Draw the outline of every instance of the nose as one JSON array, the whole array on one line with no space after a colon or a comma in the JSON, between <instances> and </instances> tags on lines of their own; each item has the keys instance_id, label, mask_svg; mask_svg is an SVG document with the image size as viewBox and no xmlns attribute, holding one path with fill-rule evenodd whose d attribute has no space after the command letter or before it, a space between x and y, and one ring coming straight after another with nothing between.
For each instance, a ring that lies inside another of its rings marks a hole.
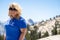
<instances>
[{"instance_id":1,"label":"nose","mask_svg":"<svg viewBox=\"0 0 60 40\"><path fill-rule=\"evenodd\" d=\"M16 11L11 11L11 14L14 14L15 12Z\"/></svg>"}]
</instances>

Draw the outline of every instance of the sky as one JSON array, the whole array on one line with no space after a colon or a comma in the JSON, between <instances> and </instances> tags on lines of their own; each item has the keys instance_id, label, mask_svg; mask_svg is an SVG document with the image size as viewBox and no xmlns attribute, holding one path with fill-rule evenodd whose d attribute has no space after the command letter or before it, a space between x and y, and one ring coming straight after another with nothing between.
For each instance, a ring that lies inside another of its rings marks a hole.
<instances>
[{"instance_id":1,"label":"sky","mask_svg":"<svg viewBox=\"0 0 60 40\"><path fill-rule=\"evenodd\" d=\"M32 19L34 22L44 20L55 17L56 15L60 15L60 0L0 0L0 21L3 22L4 22L9 19L8 12L8 8L9 4L14 2L19 4L22 8L22 15L21 16L25 18L27 22L28 19Z\"/></svg>"}]
</instances>

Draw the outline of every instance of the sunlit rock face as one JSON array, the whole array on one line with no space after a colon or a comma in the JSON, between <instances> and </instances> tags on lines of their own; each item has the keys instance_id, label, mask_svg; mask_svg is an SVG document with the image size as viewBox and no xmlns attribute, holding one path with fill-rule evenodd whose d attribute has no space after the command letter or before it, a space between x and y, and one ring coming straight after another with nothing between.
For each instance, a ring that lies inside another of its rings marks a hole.
<instances>
[{"instance_id":1,"label":"sunlit rock face","mask_svg":"<svg viewBox=\"0 0 60 40\"><path fill-rule=\"evenodd\" d=\"M53 34L51 32L55 26L55 22L56 24L57 20L59 25L57 27L57 33L59 29L60 30L59 26L60 28L59 24L60 26L60 16L55 16L57 17L51 18L48 20L42 22L38 22L36 25L38 26L38 32L41 32L42 36L47 30L50 36L51 35Z\"/></svg>"},{"instance_id":2,"label":"sunlit rock face","mask_svg":"<svg viewBox=\"0 0 60 40\"><path fill-rule=\"evenodd\" d=\"M43 32L41 33L44 34L42 33L48 31L49 33L49 35L51 35L51 31L55 25L55 20L48 20L50 21L46 21L43 25L39 26L38 32L39 31Z\"/></svg>"}]
</instances>

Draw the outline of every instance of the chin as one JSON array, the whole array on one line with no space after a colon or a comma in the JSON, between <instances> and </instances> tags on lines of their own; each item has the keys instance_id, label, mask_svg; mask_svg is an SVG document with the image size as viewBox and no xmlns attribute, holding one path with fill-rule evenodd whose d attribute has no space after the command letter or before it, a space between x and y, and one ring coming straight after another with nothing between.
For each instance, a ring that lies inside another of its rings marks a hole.
<instances>
[{"instance_id":1,"label":"chin","mask_svg":"<svg viewBox=\"0 0 60 40\"><path fill-rule=\"evenodd\" d=\"M15 17L10 17L12 19Z\"/></svg>"}]
</instances>

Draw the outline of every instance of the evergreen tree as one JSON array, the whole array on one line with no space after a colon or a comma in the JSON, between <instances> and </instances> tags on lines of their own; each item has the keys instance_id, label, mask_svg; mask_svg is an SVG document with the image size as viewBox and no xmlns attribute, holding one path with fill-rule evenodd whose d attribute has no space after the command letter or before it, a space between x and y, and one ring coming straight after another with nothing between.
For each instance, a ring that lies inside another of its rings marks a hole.
<instances>
[{"instance_id":1,"label":"evergreen tree","mask_svg":"<svg viewBox=\"0 0 60 40\"><path fill-rule=\"evenodd\" d=\"M57 28L58 22L56 20L55 25L55 26L52 31L52 35L57 35Z\"/></svg>"},{"instance_id":2,"label":"evergreen tree","mask_svg":"<svg viewBox=\"0 0 60 40\"><path fill-rule=\"evenodd\" d=\"M42 38L50 36L48 35L50 34L46 31L42 37Z\"/></svg>"},{"instance_id":3,"label":"evergreen tree","mask_svg":"<svg viewBox=\"0 0 60 40\"><path fill-rule=\"evenodd\" d=\"M41 32L39 32L38 35L38 39L42 38L41 37Z\"/></svg>"}]
</instances>

